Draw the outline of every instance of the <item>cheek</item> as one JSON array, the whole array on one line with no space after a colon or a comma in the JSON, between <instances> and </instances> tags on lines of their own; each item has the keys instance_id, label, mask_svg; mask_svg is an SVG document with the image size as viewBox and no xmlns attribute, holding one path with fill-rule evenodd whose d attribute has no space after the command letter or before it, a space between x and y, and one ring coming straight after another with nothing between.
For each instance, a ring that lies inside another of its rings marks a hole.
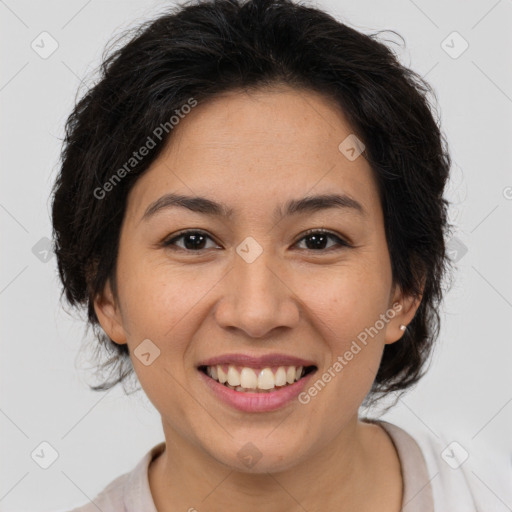
<instances>
[{"instance_id":1,"label":"cheek","mask_svg":"<svg viewBox=\"0 0 512 512\"><path fill-rule=\"evenodd\" d=\"M191 338L199 320L196 318L201 299L209 288L205 279L201 281L190 274L178 271L160 263L144 262L135 259L135 254L125 253L123 259L119 259L118 270L119 295L122 299L123 324L127 334L134 369L144 391L157 410L164 411L170 408L180 417L185 417L187 409L183 402L183 394L174 392L181 389L180 383L185 382L185 363L188 347L188 342ZM150 347L152 361L148 366L138 359L137 350L142 341L148 339L155 344L159 352Z\"/></svg>"},{"instance_id":2,"label":"cheek","mask_svg":"<svg viewBox=\"0 0 512 512\"><path fill-rule=\"evenodd\" d=\"M311 280L301 285L303 301L321 321L318 325L326 327L326 339L333 339L333 345L339 345L342 349L348 338L354 338L366 328L373 326L381 314L385 313L388 306L388 300L390 289L390 271L384 268L371 267L367 265L353 265L341 268L337 271L332 271L321 279Z\"/></svg>"},{"instance_id":3,"label":"cheek","mask_svg":"<svg viewBox=\"0 0 512 512\"><path fill-rule=\"evenodd\" d=\"M371 265L360 260L358 264L348 265L330 274L329 278L322 279L303 287L303 300L311 310L320 338L324 340L329 356L325 363L324 379L321 373L316 377L328 382L324 405L336 403L341 406L339 414L343 415L342 410L351 410L359 405L370 389L378 369L382 355L387 324L381 320L381 315L386 315L391 281L390 270L375 263ZM337 412L332 417L333 421L339 420ZM322 401L318 401L313 407L320 407ZM320 382L317 387L323 388Z\"/></svg>"},{"instance_id":4,"label":"cheek","mask_svg":"<svg viewBox=\"0 0 512 512\"><path fill-rule=\"evenodd\" d=\"M118 269L119 294L123 299L122 306L124 323L129 335L129 341L134 346L146 337L152 340L163 350L175 353L184 352L186 348L180 340L188 340L191 334L190 330L196 328L200 320L196 316L201 313L202 304L209 291L219 279L211 272L207 273L176 268L165 262L155 262L148 258L146 263L136 259L135 254L126 253L124 260L120 259Z\"/></svg>"},{"instance_id":5,"label":"cheek","mask_svg":"<svg viewBox=\"0 0 512 512\"><path fill-rule=\"evenodd\" d=\"M369 273L350 273L350 277L341 276L321 284L318 288L312 287L305 289L304 303L309 305L314 323L328 355L325 359L322 367L305 391L304 402L309 401L311 417L325 418L323 426L333 433L356 411L371 388L381 360L383 350L386 324L375 326L387 309L387 299L389 291L386 287L386 280L367 279Z\"/></svg>"}]
</instances>

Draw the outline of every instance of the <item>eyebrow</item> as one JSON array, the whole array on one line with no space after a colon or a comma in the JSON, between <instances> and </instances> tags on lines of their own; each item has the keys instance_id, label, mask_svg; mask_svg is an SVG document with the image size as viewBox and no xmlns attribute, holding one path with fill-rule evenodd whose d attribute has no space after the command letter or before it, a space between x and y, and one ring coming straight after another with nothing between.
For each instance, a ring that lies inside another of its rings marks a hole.
<instances>
[{"instance_id":1,"label":"eyebrow","mask_svg":"<svg viewBox=\"0 0 512 512\"><path fill-rule=\"evenodd\" d=\"M293 199L288 201L283 205L278 206L273 213L274 219L278 219L282 217L319 211L332 208L345 209L366 217L366 212L362 205L356 200L345 194L321 194L323 195L309 196L298 199ZM174 193L170 193L161 197L149 205L145 211L141 220L147 220L152 217L158 212L171 208L182 208L201 214L227 218L231 218L235 215L235 211L226 205L216 202L205 197L197 196L187 196Z\"/></svg>"}]
</instances>

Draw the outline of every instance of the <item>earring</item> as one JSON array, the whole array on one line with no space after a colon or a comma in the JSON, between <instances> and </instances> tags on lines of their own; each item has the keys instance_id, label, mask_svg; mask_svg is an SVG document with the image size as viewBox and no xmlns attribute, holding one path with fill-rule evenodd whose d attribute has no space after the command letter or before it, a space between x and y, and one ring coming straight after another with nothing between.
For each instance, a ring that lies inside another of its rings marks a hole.
<instances>
[{"instance_id":1,"label":"earring","mask_svg":"<svg viewBox=\"0 0 512 512\"><path fill-rule=\"evenodd\" d=\"M406 325L402 324L400 326L400 330L405 331L406 329Z\"/></svg>"}]
</instances>

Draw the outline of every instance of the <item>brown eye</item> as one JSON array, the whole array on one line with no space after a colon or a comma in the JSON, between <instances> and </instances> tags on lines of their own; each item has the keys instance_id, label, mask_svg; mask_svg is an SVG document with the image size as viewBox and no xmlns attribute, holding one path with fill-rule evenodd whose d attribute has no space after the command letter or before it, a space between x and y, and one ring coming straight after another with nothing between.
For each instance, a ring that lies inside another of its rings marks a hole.
<instances>
[{"instance_id":1,"label":"brown eye","mask_svg":"<svg viewBox=\"0 0 512 512\"><path fill-rule=\"evenodd\" d=\"M350 247L350 245L342 239L336 235L330 232L321 230L311 230L304 236L300 239L298 243L306 240L306 250L318 251L319 250L325 250L329 239L334 240L335 242L334 246L343 247ZM331 250L332 246L326 248Z\"/></svg>"},{"instance_id":2,"label":"brown eye","mask_svg":"<svg viewBox=\"0 0 512 512\"><path fill-rule=\"evenodd\" d=\"M210 236L205 233L201 231L193 231L191 230L183 232L178 235L163 242L163 246L172 248L173 249L175 248L195 252L207 249L205 246L207 239L209 239L213 241ZM176 241L183 240L183 246L177 245Z\"/></svg>"}]
</instances>

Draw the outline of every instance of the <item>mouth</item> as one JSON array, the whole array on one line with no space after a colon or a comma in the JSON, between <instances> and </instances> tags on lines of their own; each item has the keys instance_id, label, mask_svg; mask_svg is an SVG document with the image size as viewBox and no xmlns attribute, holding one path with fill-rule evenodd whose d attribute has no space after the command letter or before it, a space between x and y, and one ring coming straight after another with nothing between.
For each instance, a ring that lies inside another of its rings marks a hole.
<instances>
[{"instance_id":1,"label":"mouth","mask_svg":"<svg viewBox=\"0 0 512 512\"><path fill-rule=\"evenodd\" d=\"M201 362L197 368L200 379L215 399L233 408L246 413L260 413L274 411L294 403L301 392L306 386L312 375L318 370L318 366L311 361L283 354L268 354L257 357L245 354L230 354L212 358Z\"/></svg>"},{"instance_id":2,"label":"mouth","mask_svg":"<svg viewBox=\"0 0 512 512\"><path fill-rule=\"evenodd\" d=\"M202 365L197 368L211 379L231 390L244 393L272 393L291 386L310 374L315 372L317 368L315 365L302 366L288 365L256 367L235 365L233 364L218 364L214 365Z\"/></svg>"}]
</instances>

